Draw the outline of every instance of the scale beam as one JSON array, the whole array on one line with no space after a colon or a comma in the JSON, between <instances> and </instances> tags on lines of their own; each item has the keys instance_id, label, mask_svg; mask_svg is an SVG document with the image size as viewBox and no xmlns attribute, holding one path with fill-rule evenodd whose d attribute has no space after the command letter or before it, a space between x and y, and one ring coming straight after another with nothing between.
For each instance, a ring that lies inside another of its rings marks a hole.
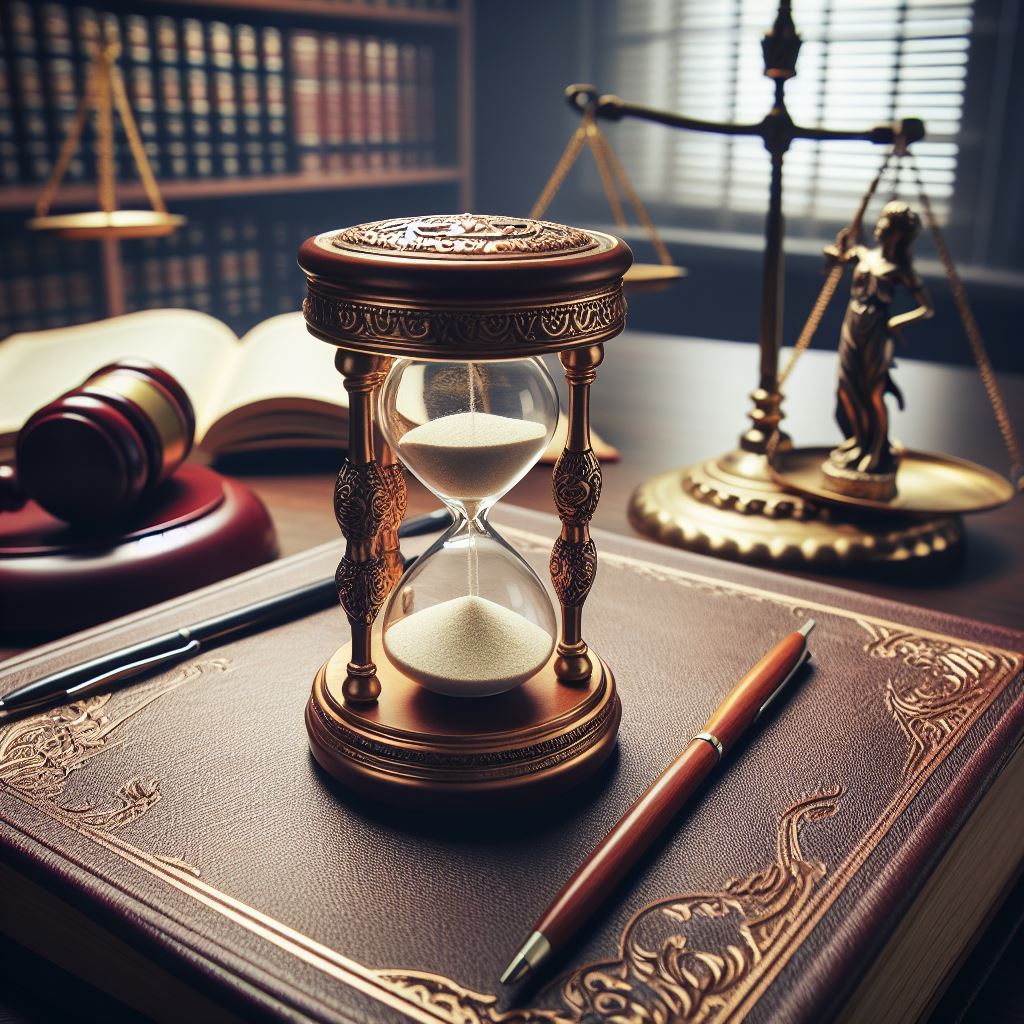
<instances>
[{"instance_id":1,"label":"scale beam","mask_svg":"<svg viewBox=\"0 0 1024 1024\"><path fill-rule=\"evenodd\" d=\"M704 120L661 109L628 102L613 94L599 95L591 85L570 85L566 91L566 99L572 109L582 112L592 103L594 115L604 120L617 121L628 118L662 124L673 128L724 135L758 137L764 140L781 138L786 140L785 150L791 141L798 139L821 141L865 141L880 145L890 145L901 139L907 146L924 138L926 128L920 119L910 118L860 131L846 131L802 126L790 121L787 130L780 132L779 127L786 120L773 110L759 123L737 124Z\"/></svg>"},{"instance_id":2,"label":"scale beam","mask_svg":"<svg viewBox=\"0 0 1024 1024\"><path fill-rule=\"evenodd\" d=\"M758 386L751 396L755 405L749 415L754 424L740 437L740 449L764 457L770 449L789 442L779 430L781 420L778 363L782 339L784 232L782 172L784 156L795 139L825 142L840 141L864 141L879 145L893 145L902 150L925 137L925 125L916 117L859 131L849 131L796 125L785 106L784 83L796 74L796 60L802 42L792 21L791 4L782 0L773 27L763 38L764 74L774 82L774 104L762 120L756 123L736 124L698 119L670 111L630 103L614 95L601 95L593 84L570 85L565 96L571 107L581 114L589 111L598 118L615 121L630 118L661 124L677 129L732 136L760 138L771 157L771 176L765 230L765 247L759 327L760 366Z\"/></svg>"}]
</instances>

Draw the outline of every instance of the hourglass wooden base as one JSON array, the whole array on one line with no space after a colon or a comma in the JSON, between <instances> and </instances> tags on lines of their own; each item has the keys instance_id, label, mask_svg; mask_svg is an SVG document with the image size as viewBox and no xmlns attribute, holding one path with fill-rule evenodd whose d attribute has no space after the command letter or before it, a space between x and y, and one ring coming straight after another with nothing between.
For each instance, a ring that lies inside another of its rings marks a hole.
<instances>
[{"instance_id":1,"label":"hourglass wooden base","mask_svg":"<svg viewBox=\"0 0 1024 1024\"><path fill-rule=\"evenodd\" d=\"M594 670L587 684L572 687L556 681L553 658L541 671L511 692L484 698L448 698L423 689L389 662L381 644L374 649L381 689L378 703L365 709L345 705L341 692L351 648L346 644L317 672L305 714L311 750L319 765L343 784L366 796L421 806L502 806L562 792L593 774L613 750L622 711L611 670L591 651Z\"/></svg>"}]
</instances>

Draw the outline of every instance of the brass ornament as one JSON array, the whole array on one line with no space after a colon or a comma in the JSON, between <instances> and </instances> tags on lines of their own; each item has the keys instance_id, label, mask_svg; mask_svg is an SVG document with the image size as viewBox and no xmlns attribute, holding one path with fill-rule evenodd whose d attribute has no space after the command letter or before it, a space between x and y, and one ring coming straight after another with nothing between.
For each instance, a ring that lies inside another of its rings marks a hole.
<instances>
[{"instance_id":1,"label":"brass ornament","mask_svg":"<svg viewBox=\"0 0 1024 1024\"><path fill-rule=\"evenodd\" d=\"M854 264L850 301L841 327L836 418L844 439L823 465L826 486L840 493L880 500L895 497L899 450L889 440L886 395L892 394L903 409L903 395L891 377L896 341L902 326L933 315L933 308L923 283L914 271L910 248L920 229L920 218L907 204L894 201L885 205L874 232L881 245L873 249L857 244L834 251L836 259ZM911 291L919 307L909 312L890 317L890 306L900 285Z\"/></svg>"},{"instance_id":2,"label":"brass ornament","mask_svg":"<svg viewBox=\"0 0 1024 1024\"><path fill-rule=\"evenodd\" d=\"M340 562L335 575L335 581L340 603L351 623L371 627L392 588L392 571L390 561L384 557L358 561L346 554Z\"/></svg>"},{"instance_id":3,"label":"brass ornament","mask_svg":"<svg viewBox=\"0 0 1024 1024\"><path fill-rule=\"evenodd\" d=\"M957 515L919 519L884 517L870 520L844 518L841 512L810 501L783 489L772 481L764 456L748 456L759 461L765 474L761 480L741 462L749 453L739 452L735 457L746 471L742 476L733 473L730 456L682 469L665 472L642 483L630 499L629 520L637 529L665 543L720 557L784 566L841 569L861 563L908 563L952 552L963 539L963 523ZM820 457L813 470L820 473Z\"/></svg>"},{"instance_id":4,"label":"brass ornament","mask_svg":"<svg viewBox=\"0 0 1024 1024\"><path fill-rule=\"evenodd\" d=\"M620 282L607 289L575 295L554 304L531 302L504 308L499 304L486 308L431 308L360 301L335 295L317 281L309 281L303 310L309 331L321 339L360 352L386 352L407 357L480 359L505 357L513 358L559 351L570 346L587 346L620 334L625 325L626 305Z\"/></svg>"},{"instance_id":5,"label":"brass ornament","mask_svg":"<svg viewBox=\"0 0 1024 1024\"><path fill-rule=\"evenodd\" d=\"M334 491L334 505L335 517L346 539L359 543L369 542L375 538L385 524L396 528L396 490L393 478L393 472L385 473L384 467L375 461L362 464L354 464L347 459L343 463L337 478Z\"/></svg>"},{"instance_id":6,"label":"brass ornament","mask_svg":"<svg viewBox=\"0 0 1024 1024\"><path fill-rule=\"evenodd\" d=\"M326 239L320 244L329 244L335 248L387 252L422 258L476 256L499 257L506 254L517 257L584 253L600 244L592 234L572 227L534 219L465 213L460 215L443 215L385 220L352 227Z\"/></svg>"}]
</instances>

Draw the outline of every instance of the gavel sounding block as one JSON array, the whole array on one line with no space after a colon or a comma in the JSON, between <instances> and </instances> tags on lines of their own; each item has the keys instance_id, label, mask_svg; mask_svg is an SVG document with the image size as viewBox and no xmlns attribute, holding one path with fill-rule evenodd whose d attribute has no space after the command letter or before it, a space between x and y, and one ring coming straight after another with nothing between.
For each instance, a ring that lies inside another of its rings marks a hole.
<instances>
[{"instance_id":1,"label":"gavel sounding block","mask_svg":"<svg viewBox=\"0 0 1024 1024\"><path fill-rule=\"evenodd\" d=\"M185 465L114 528L86 530L69 526L31 502L19 511L0 514L0 635L20 641L38 641L72 632L197 588L271 560L278 554L273 524L260 500L242 485L202 466Z\"/></svg>"}]
</instances>

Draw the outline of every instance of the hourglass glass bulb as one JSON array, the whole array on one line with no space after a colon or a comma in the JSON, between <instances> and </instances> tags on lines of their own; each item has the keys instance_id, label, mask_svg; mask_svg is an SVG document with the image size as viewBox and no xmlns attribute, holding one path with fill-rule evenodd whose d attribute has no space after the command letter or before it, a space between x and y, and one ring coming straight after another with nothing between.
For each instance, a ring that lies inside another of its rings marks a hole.
<instances>
[{"instance_id":1,"label":"hourglass glass bulb","mask_svg":"<svg viewBox=\"0 0 1024 1024\"><path fill-rule=\"evenodd\" d=\"M538 672L550 659L556 640L557 620L551 603L537 575L485 520L459 519L440 540L419 558L393 594L384 616L383 643L391 662L425 688L450 696L489 696L514 688Z\"/></svg>"},{"instance_id":2,"label":"hourglass glass bulb","mask_svg":"<svg viewBox=\"0 0 1024 1024\"><path fill-rule=\"evenodd\" d=\"M402 462L456 514L456 521L446 535L422 556L398 585L384 616L383 645L393 664L424 687L446 695L486 696L504 692L526 681L547 663L555 645L556 623L551 601L533 570L493 531L486 519L487 510L535 464L549 442L557 422L558 400L553 383L539 358L498 361L425 363L401 360L394 364L382 389L379 412L383 434Z\"/></svg>"},{"instance_id":3,"label":"hourglass glass bulb","mask_svg":"<svg viewBox=\"0 0 1024 1024\"><path fill-rule=\"evenodd\" d=\"M558 419L558 402L554 384L540 360L531 358L474 363L429 363L401 360L392 367L381 394L381 425L385 436L404 464L446 504L459 506L470 519L491 505L527 472L547 447Z\"/></svg>"}]
</instances>

